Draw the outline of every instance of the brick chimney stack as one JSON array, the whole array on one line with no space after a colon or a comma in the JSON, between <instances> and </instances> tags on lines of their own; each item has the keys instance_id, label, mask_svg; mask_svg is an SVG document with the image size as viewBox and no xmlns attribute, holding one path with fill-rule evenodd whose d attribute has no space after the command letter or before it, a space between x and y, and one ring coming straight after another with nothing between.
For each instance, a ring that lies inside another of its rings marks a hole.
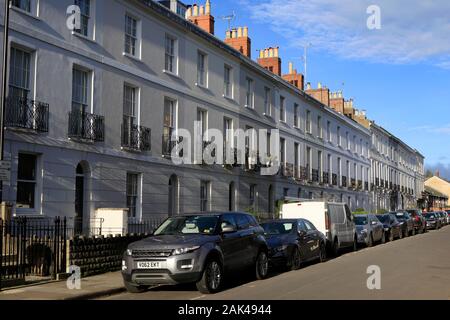
<instances>
[{"instance_id":1,"label":"brick chimney stack","mask_svg":"<svg viewBox=\"0 0 450 320\"><path fill-rule=\"evenodd\" d=\"M275 74L281 76L281 59L279 56L279 47L270 47L260 51L258 60L257 61L261 66Z\"/></svg>"},{"instance_id":2,"label":"brick chimney stack","mask_svg":"<svg viewBox=\"0 0 450 320\"><path fill-rule=\"evenodd\" d=\"M249 58L251 58L251 40L248 34L248 27L239 27L226 31L226 35L225 42L226 43Z\"/></svg>"},{"instance_id":3,"label":"brick chimney stack","mask_svg":"<svg viewBox=\"0 0 450 320\"><path fill-rule=\"evenodd\" d=\"M292 62L289 62L289 73L285 75L282 76L282 78L301 90L304 90L304 77L301 73L297 73L297 71L294 67Z\"/></svg>"},{"instance_id":4,"label":"brick chimney stack","mask_svg":"<svg viewBox=\"0 0 450 320\"><path fill-rule=\"evenodd\" d=\"M214 34L214 28L215 20L211 13L211 4L210 0L206 0L205 6L201 5L193 4L186 12L186 18L193 23L209 33Z\"/></svg>"},{"instance_id":5,"label":"brick chimney stack","mask_svg":"<svg viewBox=\"0 0 450 320\"><path fill-rule=\"evenodd\" d=\"M339 113L344 114L344 108L345 102L342 91L340 91L336 92L330 93L330 107Z\"/></svg>"},{"instance_id":6,"label":"brick chimney stack","mask_svg":"<svg viewBox=\"0 0 450 320\"><path fill-rule=\"evenodd\" d=\"M330 91L327 87L323 87L321 83L318 84L318 88L316 89L312 89L310 83L308 83L305 91L306 93L322 103L327 106L330 106Z\"/></svg>"}]
</instances>

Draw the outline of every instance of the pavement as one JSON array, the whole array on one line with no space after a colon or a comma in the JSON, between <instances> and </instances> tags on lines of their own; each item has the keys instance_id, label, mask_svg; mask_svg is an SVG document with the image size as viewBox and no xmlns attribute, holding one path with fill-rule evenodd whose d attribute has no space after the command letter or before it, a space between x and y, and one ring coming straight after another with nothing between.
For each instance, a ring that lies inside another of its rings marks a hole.
<instances>
[{"instance_id":1,"label":"pavement","mask_svg":"<svg viewBox=\"0 0 450 320\"><path fill-rule=\"evenodd\" d=\"M0 292L0 300L84 300L93 299L110 295L124 292L125 290L120 272L115 272L84 278L81 279L81 287L79 290L75 289L69 289L67 285L67 281L50 282L29 286L25 286L7 289Z\"/></svg>"},{"instance_id":2,"label":"pavement","mask_svg":"<svg viewBox=\"0 0 450 320\"><path fill-rule=\"evenodd\" d=\"M160 286L152 288L147 292L140 294L125 293L120 272L112 273L81 279L81 290L69 290L65 281L11 289L0 292L0 300L82 300L91 299L114 300L284 300L339 300L344 299L363 300L450 300L450 226L442 229L365 249L348 253L324 263L310 264L297 271L282 273L272 273L270 277L263 281L254 281L251 275L239 274L239 278L228 280L228 284L224 291L214 295L202 295L196 290L195 285L169 286ZM367 283L369 277L368 270L369 266L379 266L381 290L368 290Z\"/></svg>"}]
</instances>

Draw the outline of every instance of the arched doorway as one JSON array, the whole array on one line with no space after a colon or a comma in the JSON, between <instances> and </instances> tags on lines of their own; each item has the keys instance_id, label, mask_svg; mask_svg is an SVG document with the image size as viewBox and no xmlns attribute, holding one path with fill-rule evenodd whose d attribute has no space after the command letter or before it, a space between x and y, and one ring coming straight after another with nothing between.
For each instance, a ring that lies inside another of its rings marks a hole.
<instances>
[{"instance_id":1,"label":"arched doorway","mask_svg":"<svg viewBox=\"0 0 450 320\"><path fill-rule=\"evenodd\" d=\"M228 210L230 211L234 211L236 210L235 199L236 191L235 187L235 183L233 182L232 181L229 185L229 199Z\"/></svg>"},{"instance_id":2,"label":"arched doorway","mask_svg":"<svg viewBox=\"0 0 450 320\"><path fill-rule=\"evenodd\" d=\"M178 214L178 178L176 175L172 175L169 180L168 199L168 212L169 216L173 216Z\"/></svg>"},{"instance_id":3,"label":"arched doorway","mask_svg":"<svg viewBox=\"0 0 450 320\"><path fill-rule=\"evenodd\" d=\"M78 164L76 168L75 191L75 213L74 230L76 235L80 235L83 234L84 229L89 228L86 224L85 217L88 210L86 204L87 200L87 196L86 188L88 180L89 166L87 162L83 161Z\"/></svg>"}]
</instances>

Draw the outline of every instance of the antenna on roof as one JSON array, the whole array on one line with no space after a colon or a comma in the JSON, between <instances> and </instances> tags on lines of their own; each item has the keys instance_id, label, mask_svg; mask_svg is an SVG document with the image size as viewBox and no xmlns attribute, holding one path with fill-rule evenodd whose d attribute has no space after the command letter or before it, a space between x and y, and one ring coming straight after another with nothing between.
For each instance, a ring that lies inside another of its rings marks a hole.
<instances>
[{"instance_id":1,"label":"antenna on roof","mask_svg":"<svg viewBox=\"0 0 450 320\"><path fill-rule=\"evenodd\" d=\"M231 15L223 16L221 16L220 19L225 20L228 22L228 30L231 30L231 26L236 17L236 15L234 11L233 10Z\"/></svg>"}]
</instances>

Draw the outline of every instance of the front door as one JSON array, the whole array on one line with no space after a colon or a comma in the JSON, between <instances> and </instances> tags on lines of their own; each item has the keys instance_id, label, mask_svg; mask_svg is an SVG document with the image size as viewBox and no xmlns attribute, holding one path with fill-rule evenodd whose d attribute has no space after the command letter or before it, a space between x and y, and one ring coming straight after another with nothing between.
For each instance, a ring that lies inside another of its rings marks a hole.
<instances>
[{"instance_id":1,"label":"front door","mask_svg":"<svg viewBox=\"0 0 450 320\"><path fill-rule=\"evenodd\" d=\"M82 234L83 228L84 201L84 172L82 167L78 164L76 178L75 202L75 225L74 223L75 230L75 234L78 235Z\"/></svg>"}]
</instances>

